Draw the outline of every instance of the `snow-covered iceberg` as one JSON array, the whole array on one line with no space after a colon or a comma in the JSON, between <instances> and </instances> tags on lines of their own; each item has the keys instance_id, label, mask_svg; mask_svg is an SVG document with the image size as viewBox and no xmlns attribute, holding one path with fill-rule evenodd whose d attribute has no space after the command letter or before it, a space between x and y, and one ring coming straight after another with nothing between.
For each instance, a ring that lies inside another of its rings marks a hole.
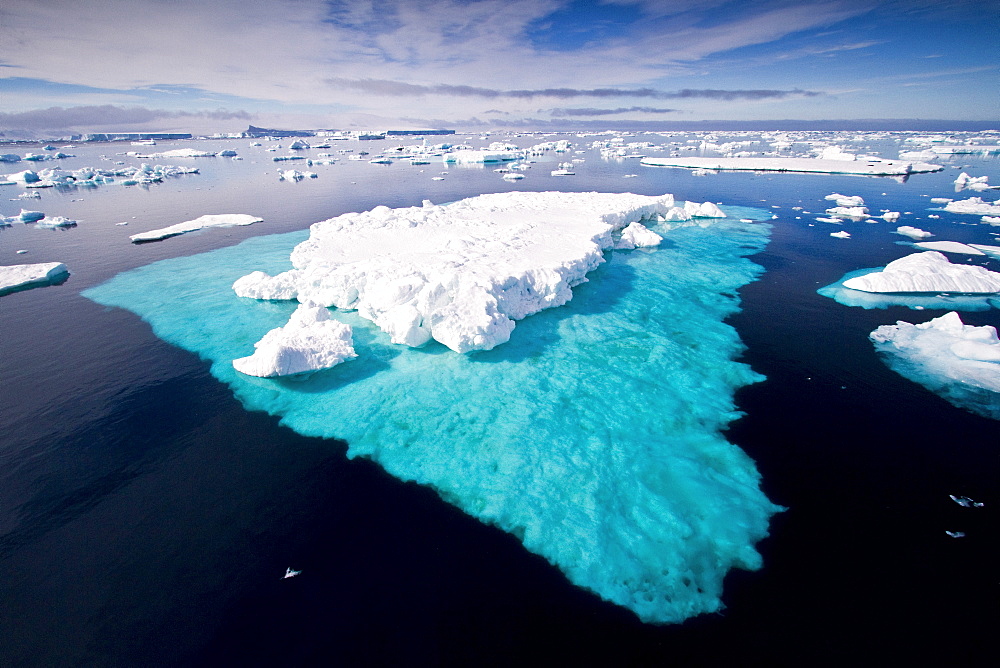
<instances>
[{"instance_id":1,"label":"snow-covered iceberg","mask_svg":"<svg viewBox=\"0 0 1000 668\"><path fill-rule=\"evenodd\" d=\"M5 266L0 266L0 296L25 288L53 284L65 279L70 274L65 264L57 262Z\"/></svg>"},{"instance_id":2,"label":"snow-covered iceberg","mask_svg":"<svg viewBox=\"0 0 1000 668\"><path fill-rule=\"evenodd\" d=\"M616 247L616 235L630 224L664 215L674 206L673 197L598 193L514 192L478 196L448 204L392 209L382 206L367 212L346 214L312 225L310 239L296 247L291 257L294 270L274 276L255 271L232 285L238 296L260 299L296 299L304 303L354 310L390 335L392 342L419 347L433 339L456 351L488 350L508 340L516 321L546 308L563 305L572 298L571 288L586 281L586 275L604 261L602 251ZM691 216L716 217L725 215L712 202L693 206Z\"/></svg>"},{"instance_id":3,"label":"snow-covered iceberg","mask_svg":"<svg viewBox=\"0 0 1000 668\"><path fill-rule=\"evenodd\" d=\"M991 294L1000 293L1000 273L990 271L981 266L953 264L941 253L934 250L909 255L889 263L882 271L854 277L843 282L844 287L854 290L877 293L948 293Z\"/></svg>"},{"instance_id":4,"label":"snow-covered iceberg","mask_svg":"<svg viewBox=\"0 0 1000 668\"><path fill-rule=\"evenodd\" d=\"M933 233L911 226L901 226L896 228L896 233L902 235L907 236L913 239L924 239L933 236Z\"/></svg>"},{"instance_id":5,"label":"snow-covered iceberg","mask_svg":"<svg viewBox=\"0 0 1000 668\"><path fill-rule=\"evenodd\" d=\"M916 326L900 320L894 325L884 325L877 328L870 336L878 351L884 354L887 364L897 372L939 394L954 405L994 419L1000 419L1000 341L993 326L973 326L964 324L958 314L953 311Z\"/></svg>"},{"instance_id":6,"label":"snow-covered iceberg","mask_svg":"<svg viewBox=\"0 0 1000 668\"><path fill-rule=\"evenodd\" d=\"M139 243L159 240L210 227L224 227L243 226L260 222L264 219L247 214L208 214L193 220L180 223L164 228L149 231L130 236L130 240L134 243Z\"/></svg>"},{"instance_id":7,"label":"snow-covered iceberg","mask_svg":"<svg viewBox=\"0 0 1000 668\"><path fill-rule=\"evenodd\" d=\"M974 197L966 199L948 202L943 209L953 213L961 213L981 215L996 215L1000 214L1000 204L993 202L988 202L979 197Z\"/></svg>"},{"instance_id":8,"label":"snow-covered iceberg","mask_svg":"<svg viewBox=\"0 0 1000 668\"><path fill-rule=\"evenodd\" d=\"M726 426L739 415L733 400L734 390L762 378L738 360L744 347L726 318L738 309L738 289L763 271L747 258L765 246L770 226L739 219L768 220L771 212L726 206L727 218L673 224L649 223L649 228L669 241L653 252L611 252L565 304L521 320L509 343L471 355L455 354L438 345L416 350L392 344L388 336L352 311L333 314L352 327L357 359L292 383L245 376L234 369L231 360L246 354L267 331L285 324L297 305L293 302L260 302L236 297L230 285L254 267L274 275L288 269L291 249L308 238L304 232L256 237L217 251L163 261L125 273L82 294L104 305L125 307L147 320L157 335L210 361L211 374L230 386L244 407L280 417L283 425L302 434L344 440L350 457L368 457L399 479L430 486L445 500L472 516L508 532L564 573L569 581L631 611L646 622L666 623L721 609L724 577L733 568L759 568L762 559L753 546L766 534L769 518L778 509L764 497L753 461L724 438Z\"/></svg>"},{"instance_id":9,"label":"snow-covered iceberg","mask_svg":"<svg viewBox=\"0 0 1000 668\"><path fill-rule=\"evenodd\" d=\"M249 356L233 360L233 368L247 375L261 377L271 377L301 374L329 368L357 356L353 347L351 326L331 319L327 308L309 306L302 304L296 309L285 326L271 330L255 344L255 352Z\"/></svg>"}]
</instances>

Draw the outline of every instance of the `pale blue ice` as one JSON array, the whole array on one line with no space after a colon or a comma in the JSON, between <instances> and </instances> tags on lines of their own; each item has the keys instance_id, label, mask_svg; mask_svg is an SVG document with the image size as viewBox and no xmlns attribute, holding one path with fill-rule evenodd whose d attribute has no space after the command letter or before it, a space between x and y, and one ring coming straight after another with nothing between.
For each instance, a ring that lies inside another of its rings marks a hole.
<instances>
[{"instance_id":1,"label":"pale blue ice","mask_svg":"<svg viewBox=\"0 0 1000 668\"><path fill-rule=\"evenodd\" d=\"M560 568L571 581L635 612L644 621L666 623L721 609L722 579L731 568L759 569L762 562L754 545L766 535L770 516L779 509L760 491L760 477L752 460L721 433L739 414L733 402L734 390L763 378L736 360L744 348L737 334L723 319L738 310L736 291L763 271L746 257L765 247L770 229L766 224L737 222L739 218L768 219L768 212L728 207L729 219L671 230L652 227L666 238L657 250L612 251L567 304L520 320L509 342L493 350L462 355L435 343L419 350L393 345L375 326L352 313L333 311L332 316L352 325L358 359L300 380L251 378L234 371L230 360L251 353L254 342L270 329L284 324L296 304L240 299L231 290L232 281L256 269L276 273L289 268L289 252L308 232L254 238L234 247L158 263L128 272L83 294L102 304L129 309L148 321L157 335L210 361L212 374L229 385L245 407L280 416L283 424L303 434L346 440L349 456L369 456L396 477L428 485L466 513L516 535L528 549Z\"/></svg>"},{"instance_id":2,"label":"pale blue ice","mask_svg":"<svg viewBox=\"0 0 1000 668\"><path fill-rule=\"evenodd\" d=\"M974 295L923 293L871 293L843 287L843 283L852 278L883 271L884 267L860 269L846 274L839 280L817 290L818 294L833 299L844 306L857 306L867 309L885 309L896 306L903 306L915 310L935 309L957 311L986 311L992 307L1000 308L1000 299L991 295Z\"/></svg>"}]
</instances>

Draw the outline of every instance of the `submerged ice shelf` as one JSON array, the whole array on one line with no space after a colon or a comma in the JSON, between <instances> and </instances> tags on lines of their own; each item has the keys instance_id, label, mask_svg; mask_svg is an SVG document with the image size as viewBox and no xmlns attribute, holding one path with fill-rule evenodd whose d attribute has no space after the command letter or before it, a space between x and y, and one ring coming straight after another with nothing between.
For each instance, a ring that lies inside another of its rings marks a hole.
<instances>
[{"instance_id":1,"label":"submerged ice shelf","mask_svg":"<svg viewBox=\"0 0 1000 668\"><path fill-rule=\"evenodd\" d=\"M993 419L1000 419L1000 341L995 328L990 326L977 327L964 324L958 314L953 311L934 319L917 325L902 321L895 324L881 326L870 334L870 338L893 370L939 394L954 405Z\"/></svg>"},{"instance_id":2,"label":"submerged ice shelf","mask_svg":"<svg viewBox=\"0 0 1000 668\"><path fill-rule=\"evenodd\" d=\"M768 220L770 212L732 207L728 218L649 225L650 230L670 241L651 252L611 251L563 307L543 310L520 322L507 343L492 350L459 355L434 342L418 350L390 343L389 337L355 313L335 312L334 317L352 326L357 359L292 384L243 376L230 361L248 353L266 332L285 323L296 306L293 302L256 301L237 297L229 286L253 268L275 274L289 269L289 251L307 238L304 233L260 237L210 253L164 261L120 275L84 294L99 303L127 308L148 321L158 336L210 360L212 374L229 385L246 408L281 416L283 424L305 435L344 439L350 457L368 456L396 477L431 486L441 497L474 517L509 532L561 570L574 583L631 610L646 622L666 623L721 609L722 579L731 568L759 568L761 560L753 545L766 535L769 518L778 509L761 493L755 465L739 448L725 441L721 430L738 415L733 402L733 391L761 377L734 359L743 351L737 332L723 321L738 308L737 288L757 278L762 269L745 258L765 246L769 227L738 219Z\"/></svg>"}]
</instances>

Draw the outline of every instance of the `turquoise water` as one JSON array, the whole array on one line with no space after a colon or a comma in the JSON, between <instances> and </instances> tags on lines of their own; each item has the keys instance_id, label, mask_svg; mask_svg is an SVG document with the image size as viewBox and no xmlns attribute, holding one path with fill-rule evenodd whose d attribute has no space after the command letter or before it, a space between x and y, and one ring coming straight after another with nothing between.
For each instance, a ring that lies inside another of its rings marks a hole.
<instances>
[{"instance_id":1,"label":"turquoise water","mask_svg":"<svg viewBox=\"0 0 1000 668\"><path fill-rule=\"evenodd\" d=\"M301 434L346 440L350 457L368 456L396 477L428 485L466 513L518 536L526 548L556 565L571 581L635 612L644 621L666 623L721 609L722 579L731 568L757 569L762 563L754 545L766 535L770 516L780 509L763 495L754 462L720 433L737 416L733 391L763 378L736 359L744 348L735 330L723 321L740 307L735 290L756 279L763 270L745 257L765 248L770 226L738 222L737 218L769 219L769 211L727 206L729 217L704 227L652 228L666 238L658 249L606 253L607 262L591 274L568 304L520 320L509 342L491 351L461 355L435 343L419 350L397 346L371 324L352 313L334 311L332 316L352 325L358 359L303 379L261 379L244 376L232 369L231 360L249 354L262 334L284 323L297 304L236 298L230 286L237 278L257 269L273 274L289 268L288 254L307 232L253 238L231 248L158 262L120 275L82 294L99 303L129 309L148 322L159 337L211 361L211 373L230 387L246 408L280 416L283 424Z\"/></svg>"}]
</instances>

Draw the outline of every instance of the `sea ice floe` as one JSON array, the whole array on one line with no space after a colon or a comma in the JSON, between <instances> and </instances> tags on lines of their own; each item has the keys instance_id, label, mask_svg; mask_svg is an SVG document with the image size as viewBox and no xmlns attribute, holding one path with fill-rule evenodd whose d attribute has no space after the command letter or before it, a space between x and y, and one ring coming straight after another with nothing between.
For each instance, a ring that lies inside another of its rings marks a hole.
<instances>
[{"instance_id":1,"label":"sea ice floe","mask_svg":"<svg viewBox=\"0 0 1000 668\"><path fill-rule=\"evenodd\" d=\"M988 176L972 177L964 171L954 181L956 192L966 189L977 191L983 191L991 189L988 183Z\"/></svg>"},{"instance_id":2,"label":"sea ice floe","mask_svg":"<svg viewBox=\"0 0 1000 668\"><path fill-rule=\"evenodd\" d=\"M330 318L328 309L301 304L290 317L286 325L271 330L255 344L256 351L250 356L233 360L234 368L244 374L259 377L271 377L295 375L329 368L357 356L353 347L351 326Z\"/></svg>"},{"instance_id":3,"label":"sea ice floe","mask_svg":"<svg viewBox=\"0 0 1000 668\"><path fill-rule=\"evenodd\" d=\"M824 199L835 202L838 207L859 207L865 204L864 199L860 196L848 196L837 193L826 196Z\"/></svg>"},{"instance_id":4,"label":"sea ice floe","mask_svg":"<svg viewBox=\"0 0 1000 668\"><path fill-rule=\"evenodd\" d=\"M882 325L870 335L878 351L885 354L887 364L897 372L937 393L954 405L994 419L1000 419L1000 344L995 327L965 325L958 314L954 311L916 326L900 320L894 325Z\"/></svg>"},{"instance_id":5,"label":"sea ice floe","mask_svg":"<svg viewBox=\"0 0 1000 668\"><path fill-rule=\"evenodd\" d=\"M237 297L229 287L254 266L274 275L288 269L291 249L308 238L304 232L259 237L209 253L166 260L121 275L83 295L105 305L126 307L147 321L157 335L210 361L211 374L230 386L246 408L279 416L283 425L302 434L346 441L348 457L369 457L399 479L430 486L441 498L481 521L506 531L564 573L569 581L630 610L645 622L666 623L721 609L724 578L734 568L759 568L762 559L755 549L776 509L760 491L760 478L751 459L725 439L725 427L739 415L733 400L734 390L762 378L737 359L745 349L726 319L738 309L738 289L763 272L747 258L765 246L770 226L737 219L767 220L768 212L728 207L729 218L667 224L649 222L651 229L671 241L652 252L611 252L565 306L544 310L519 322L509 343L470 355L453 353L437 345L417 351L390 343L388 336L354 312L337 312L334 317L352 326L357 359L292 383L245 376L234 369L231 360L247 353L266 332L287 322L295 302L258 302ZM574 216L556 198L530 215L553 224L556 245L543 247L561 256L561 218ZM590 228L587 215L576 222Z\"/></svg>"},{"instance_id":6,"label":"sea ice floe","mask_svg":"<svg viewBox=\"0 0 1000 668\"><path fill-rule=\"evenodd\" d=\"M443 163L469 163L467 164L502 162L518 160L524 157L524 153L519 151L477 150L467 149L469 150L459 150L447 153L442 156Z\"/></svg>"},{"instance_id":7,"label":"sea ice floe","mask_svg":"<svg viewBox=\"0 0 1000 668\"><path fill-rule=\"evenodd\" d=\"M881 271L851 278L843 282L844 287L854 290L877 293L952 293L991 294L1000 293L1000 273L990 271L981 266L953 264L941 253L936 251L927 251L909 255L891 262Z\"/></svg>"},{"instance_id":8,"label":"sea ice floe","mask_svg":"<svg viewBox=\"0 0 1000 668\"><path fill-rule=\"evenodd\" d=\"M664 158L648 157L640 161L642 165L653 166L695 168L718 170L735 170L824 173L840 173L884 176L902 176L913 173L934 172L943 170L942 165L901 161L879 160L854 160L799 158L751 158L678 157Z\"/></svg>"},{"instance_id":9,"label":"sea ice floe","mask_svg":"<svg viewBox=\"0 0 1000 668\"><path fill-rule=\"evenodd\" d=\"M200 150L193 148L181 148L162 152L146 154L141 154L135 153L135 157L146 159L151 158L184 158L207 157L214 157L218 154L215 152Z\"/></svg>"},{"instance_id":10,"label":"sea ice floe","mask_svg":"<svg viewBox=\"0 0 1000 668\"><path fill-rule=\"evenodd\" d=\"M927 250L939 251L949 253L976 255L984 255L985 253L971 245L952 241L937 241L933 242L919 242L914 244L915 247Z\"/></svg>"},{"instance_id":11,"label":"sea ice floe","mask_svg":"<svg viewBox=\"0 0 1000 668\"><path fill-rule=\"evenodd\" d=\"M934 236L932 233L912 226L901 226L896 228L896 233L918 240Z\"/></svg>"},{"instance_id":12,"label":"sea ice floe","mask_svg":"<svg viewBox=\"0 0 1000 668\"><path fill-rule=\"evenodd\" d=\"M63 228L76 227L78 223L74 220L61 216L55 216L51 217L47 217L36 222L36 227L53 228Z\"/></svg>"},{"instance_id":13,"label":"sea ice floe","mask_svg":"<svg viewBox=\"0 0 1000 668\"><path fill-rule=\"evenodd\" d=\"M394 343L418 347L433 339L458 352L488 350L508 340L516 321L545 308L562 305L572 297L571 288L587 280L585 275L604 261L602 251L615 247L614 235L631 223L667 215L675 203L671 195L655 197L626 194L537 192L515 192L484 195L448 204L395 209L382 206L367 212L346 214L312 225L310 240L299 245L292 254L293 270L274 276L254 271L232 286L238 295L260 299L297 299L301 302L355 310L389 334ZM715 204L687 204L685 218L726 216ZM627 238L642 241L652 238L635 228Z\"/></svg>"},{"instance_id":14,"label":"sea ice floe","mask_svg":"<svg viewBox=\"0 0 1000 668\"><path fill-rule=\"evenodd\" d=\"M973 197L968 199L948 202L943 209L953 213L962 213L982 215L995 215L1000 214L1000 205L995 202L988 202L979 197Z\"/></svg>"},{"instance_id":15,"label":"sea ice floe","mask_svg":"<svg viewBox=\"0 0 1000 668\"><path fill-rule=\"evenodd\" d=\"M869 217L868 208L863 206L856 206L850 207L838 206L826 210L827 213L834 217L856 219L861 219Z\"/></svg>"},{"instance_id":16,"label":"sea ice floe","mask_svg":"<svg viewBox=\"0 0 1000 668\"><path fill-rule=\"evenodd\" d=\"M5 266L0 266L0 296L24 288L51 284L59 281L68 276L69 272L65 264L57 262Z\"/></svg>"},{"instance_id":17,"label":"sea ice floe","mask_svg":"<svg viewBox=\"0 0 1000 668\"><path fill-rule=\"evenodd\" d=\"M845 231L836 232L830 233L830 236L836 238L847 239L851 237L850 233Z\"/></svg>"},{"instance_id":18,"label":"sea ice floe","mask_svg":"<svg viewBox=\"0 0 1000 668\"><path fill-rule=\"evenodd\" d=\"M984 215L981 219L982 223L993 225L1000 225L1000 216L992 216Z\"/></svg>"},{"instance_id":19,"label":"sea ice floe","mask_svg":"<svg viewBox=\"0 0 1000 668\"><path fill-rule=\"evenodd\" d=\"M209 214L190 221L187 221L170 226L130 236L130 240L134 243L154 241L163 239L210 227L221 227L244 226L260 222L264 219L247 214Z\"/></svg>"}]
</instances>

